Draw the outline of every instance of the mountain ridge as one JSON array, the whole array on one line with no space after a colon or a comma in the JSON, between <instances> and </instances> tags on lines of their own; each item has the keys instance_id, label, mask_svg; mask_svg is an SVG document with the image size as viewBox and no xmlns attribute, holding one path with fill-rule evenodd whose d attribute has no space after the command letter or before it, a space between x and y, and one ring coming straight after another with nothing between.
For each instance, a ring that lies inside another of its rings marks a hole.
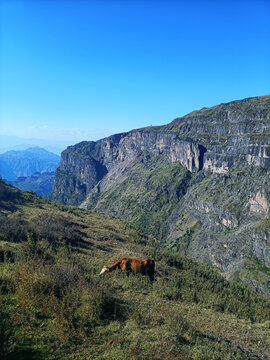
<instances>
[{"instance_id":1,"label":"mountain ridge","mask_svg":"<svg viewBox=\"0 0 270 360\"><path fill-rule=\"evenodd\" d=\"M192 112L183 117L177 118L167 125L137 129L125 133L113 135L95 142L83 142L68 148L62 152L60 167L56 170L53 197L56 201L102 212L125 219L140 230L153 233L161 241L189 255L218 267L229 277L238 274L254 284L258 291L268 292L270 288L270 280L267 269L270 265L269 248L270 243L268 222L269 216L270 122L270 95L239 100ZM262 266L258 266L257 260Z\"/></svg>"}]
</instances>

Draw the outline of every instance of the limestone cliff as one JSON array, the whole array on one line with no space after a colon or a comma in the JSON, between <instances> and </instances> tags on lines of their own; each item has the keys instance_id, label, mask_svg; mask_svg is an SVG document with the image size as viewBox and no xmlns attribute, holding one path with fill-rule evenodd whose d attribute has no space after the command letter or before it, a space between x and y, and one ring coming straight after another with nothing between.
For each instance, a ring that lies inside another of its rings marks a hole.
<instances>
[{"instance_id":1,"label":"limestone cliff","mask_svg":"<svg viewBox=\"0 0 270 360\"><path fill-rule=\"evenodd\" d=\"M92 209L125 219L141 230L152 233L162 241L182 252L217 266L229 276L236 274L249 281L262 291L270 291L269 271L270 263L269 185L270 175L270 96L265 96L246 99L195 111L164 126L139 129L126 133L114 135L96 142L83 142L67 148L62 154L60 167L56 170L53 198L60 202Z\"/></svg>"}]
</instances>

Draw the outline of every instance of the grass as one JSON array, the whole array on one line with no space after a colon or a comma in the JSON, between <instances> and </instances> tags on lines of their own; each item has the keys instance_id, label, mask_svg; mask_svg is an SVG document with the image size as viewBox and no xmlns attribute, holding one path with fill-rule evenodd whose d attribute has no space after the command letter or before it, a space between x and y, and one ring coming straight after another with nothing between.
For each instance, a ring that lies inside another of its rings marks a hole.
<instances>
[{"instance_id":1,"label":"grass","mask_svg":"<svg viewBox=\"0 0 270 360\"><path fill-rule=\"evenodd\" d=\"M253 257L249 259L249 264L250 264L252 268L266 274L266 275L270 276L270 268L265 266L258 258L254 257Z\"/></svg>"},{"instance_id":2,"label":"grass","mask_svg":"<svg viewBox=\"0 0 270 360\"><path fill-rule=\"evenodd\" d=\"M249 359L250 353L269 356L270 303L240 283L226 281L216 270L162 248L154 237L140 233L127 223L88 211L49 203L34 196L7 187L7 191L14 192L14 200L7 211L0 199L1 214L12 223L14 216L20 216L25 235L14 233L12 239L1 229L0 249L4 255L0 261L0 351L2 359L203 359ZM118 271L100 278L99 273L104 264L109 265L122 256L151 257L156 260L156 277L153 284L145 277L140 275L127 277ZM0 191L4 192L5 186L0 183Z\"/></svg>"}]
</instances>

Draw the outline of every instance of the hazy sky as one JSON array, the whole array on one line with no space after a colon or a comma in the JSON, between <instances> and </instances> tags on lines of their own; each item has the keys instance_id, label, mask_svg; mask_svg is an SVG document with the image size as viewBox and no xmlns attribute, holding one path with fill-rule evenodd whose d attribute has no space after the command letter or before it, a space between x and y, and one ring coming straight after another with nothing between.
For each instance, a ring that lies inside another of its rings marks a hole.
<instances>
[{"instance_id":1,"label":"hazy sky","mask_svg":"<svg viewBox=\"0 0 270 360\"><path fill-rule=\"evenodd\" d=\"M1 133L18 136L75 142L82 140L94 140L114 133L145 126L166 124L176 117L200 108L247 97L270 94L270 1L153 1L89 1L1 0L0 81Z\"/></svg>"}]
</instances>

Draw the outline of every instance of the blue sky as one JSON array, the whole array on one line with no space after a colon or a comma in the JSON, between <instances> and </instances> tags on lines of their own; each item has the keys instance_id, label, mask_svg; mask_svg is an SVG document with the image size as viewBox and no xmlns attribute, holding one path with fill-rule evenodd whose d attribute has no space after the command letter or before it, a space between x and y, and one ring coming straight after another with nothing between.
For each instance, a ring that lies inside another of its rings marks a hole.
<instances>
[{"instance_id":1,"label":"blue sky","mask_svg":"<svg viewBox=\"0 0 270 360\"><path fill-rule=\"evenodd\" d=\"M94 140L115 133L145 126L166 124L174 118L200 108L247 97L270 94L270 5L268 1L169 1L140 0L136 1L28 1L2 0L0 7L1 16L0 109L2 134L48 139L56 143L61 141L72 143L84 140Z\"/></svg>"}]
</instances>

